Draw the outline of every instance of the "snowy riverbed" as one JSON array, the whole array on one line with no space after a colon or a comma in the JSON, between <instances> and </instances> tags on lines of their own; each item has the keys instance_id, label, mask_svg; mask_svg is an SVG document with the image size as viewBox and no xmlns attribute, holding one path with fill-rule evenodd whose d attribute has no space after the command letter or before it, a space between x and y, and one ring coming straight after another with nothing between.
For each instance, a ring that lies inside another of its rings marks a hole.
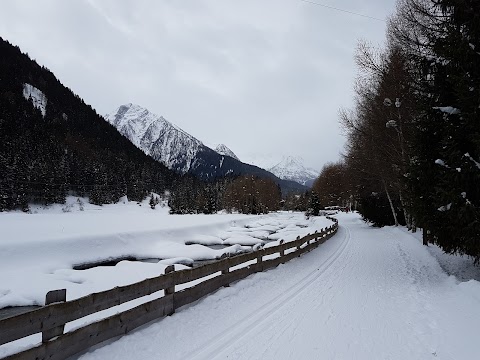
<instances>
[{"instance_id":1,"label":"snowy riverbed","mask_svg":"<svg viewBox=\"0 0 480 360\"><path fill-rule=\"evenodd\" d=\"M0 308L10 306L43 305L46 293L50 290L66 288L68 300L121 285L125 285L162 274L168 264L189 264L194 261L216 259L227 253L233 254L244 251L251 251L255 244L277 243L281 239L288 241L331 225L331 221L321 218L306 220L302 214L281 213L259 216L236 214L194 215L169 215L166 206L153 210L146 204L126 203L102 206L84 205L84 211L63 212L60 208L36 209L37 214L11 213L0 213ZM123 258L154 259L147 262L123 260L112 266L98 266L83 270L74 270L73 266ZM208 246L219 244L224 245L217 249Z\"/></svg>"}]
</instances>

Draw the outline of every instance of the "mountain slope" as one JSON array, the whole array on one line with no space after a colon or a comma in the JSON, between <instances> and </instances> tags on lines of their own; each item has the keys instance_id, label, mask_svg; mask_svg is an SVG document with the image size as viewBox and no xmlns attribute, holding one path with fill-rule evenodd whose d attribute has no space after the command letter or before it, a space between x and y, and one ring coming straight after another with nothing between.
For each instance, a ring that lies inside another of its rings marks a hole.
<instances>
[{"instance_id":1,"label":"mountain slope","mask_svg":"<svg viewBox=\"0 0 480 360\"><path fill-rule=\"evenodd\" d=\"M47 204L64 202L66 195L70 190L81 196L89 196L91 201L97 204L113 202L126 195L132 200L141 200L149 190L163 193L179 176L144 154L99 115L77 95L67 88L47 69L39 65L16 47L0 38L0 211L21 208L27 211L29 203Z\"/></svg>"},{"instance_id":2,"label":"mountain slope","mask_svg":"<svg viewBox=\"0 0 480 360\"><path fill-rule=\"evenodd\" d=\"M150 112L146 109L134 104L130 104L122 105L109 115L106 116L106 120L118 129L118 131L126 137L136 146L156 160L164 164L170 169L174 169L182 173L187 173L191 168L197 154L204 145L198 140L181 129L161 117Z\"/></svg>"},{"instance_id":3,"label":"mountain slope","mask_svg":"<svg viewBox=\"0 0 480 360\"><path fill-rule=\"evenodd\" d=\"M240 162L236 157L226 146L220 147L221 152L226 154L221 154L204 145L201 141L159 116L152 113L146 109L134 104L126 104L119 107L110 114L106 116L106 120L113 125L126 137L139 148L154 159L164 164L171 169L184 174L188 173L197 176L201 179L206 180L224 177L230 175L252 175L264 178L270 178L280 185L284 193L294 191L306 191L305 187L293 181L280 179L273 174L261 168ZM230 156L228 152L235 156Z\"/></svg>"},{"instance_id":4,"label":"mountain slope","mask_svg":"<svg viewBox=\"0 0 480 360\"><path fill-rule=\"evenodd\" d=\"M308 187L312 187L314 181L319 176L319 172L316 170L305 166L301 157L283 156L279 154L251 153L247 153L245 154L240 154L243 160L249 163L267 170L267 171L271 172L281 179L294 181L299 183Z\"/></svg>"},{"instance_id":5,"label":"mountain slope","mask_svg":"<svg viewBox=\"0 0 480 360\"><path fill-rule=\"evenodd\" d=\"M274 174L278 177L282 179L295 181L303 185L309 186L314 183L312 182L319 176L319 172L313 169L305 167L303 164L303 160L299 157L287 156L281 162L270 168L267 170Z\"/></svg>"},{"instance_id":6,"label":"mountain slope","mask_svg":"<svg viewBox=\"0 0 480 360\"><path fill-rule=\"evenodd\" d=\"M215 147L215 151L221 155L224 155L229 156L235 159L240 161L240 160L233 151L223 144L220 144Z\"/></svg>"}]
</instances>

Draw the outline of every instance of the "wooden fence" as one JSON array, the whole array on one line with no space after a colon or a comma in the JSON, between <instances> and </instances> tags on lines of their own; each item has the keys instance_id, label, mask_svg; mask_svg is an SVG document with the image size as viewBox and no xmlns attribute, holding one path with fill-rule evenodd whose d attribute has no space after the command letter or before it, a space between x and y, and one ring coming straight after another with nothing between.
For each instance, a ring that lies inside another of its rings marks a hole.
<instances>
[{"instance_id":1,"label":"wooden fence","mask_svg":"<svg viewBox=\"0 0 480 360\"><path fill-rule=\"evenodd\" d=\"M291 242L282 242L278 245L239 255L224 258L218 261L190 269L175 271L172 265L167 267L164 275L144 280L130 285L118 287L66 302L66 290L56 290L49 292L46 297L46 306L26 313L0 320L0 345L42 332L42 343L30 349L8 356L3 360L50 359L62 360L109 339L125 334L146 323L174 313L177 308L193 302L218 289L255 273L277 266L313 249L331 237L338 230L338 220L329 217L335 223L327 228ZM131 309L92 323L70 332L64 333L64 324L107 309L152 294L164 290L164 296L137 306ZM216 274L219 275L182 290L175 292L175 286ZM278 253L277 257L267 260L263 257L272 257Z\"/></svg>"}]
</instances>

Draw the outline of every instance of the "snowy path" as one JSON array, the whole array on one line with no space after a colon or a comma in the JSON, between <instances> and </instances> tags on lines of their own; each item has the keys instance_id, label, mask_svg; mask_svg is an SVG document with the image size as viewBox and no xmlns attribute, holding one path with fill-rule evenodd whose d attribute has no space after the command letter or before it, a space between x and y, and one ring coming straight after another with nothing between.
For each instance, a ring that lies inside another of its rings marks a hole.
<instances>
[{"instance_id":1,"label":"snowy path","mask_svg":"<svg viewBox=\"0 0 480 360\"><path fill-rule=\"evenodd\" d=\"M340 222L341 227L337 235L317 249L276 269L254 275L182 309L172 316L145 327L110 344L84 354L80 359L145 359L154 358L183 359L428 359L471 359L477 357L477 327L480 322L480 284L475 281L458 284L455 279L444 274L435 259L411 236L395 228L373 229L368 227L355 215L341 215Z\"/></svg>"}]
</instances>

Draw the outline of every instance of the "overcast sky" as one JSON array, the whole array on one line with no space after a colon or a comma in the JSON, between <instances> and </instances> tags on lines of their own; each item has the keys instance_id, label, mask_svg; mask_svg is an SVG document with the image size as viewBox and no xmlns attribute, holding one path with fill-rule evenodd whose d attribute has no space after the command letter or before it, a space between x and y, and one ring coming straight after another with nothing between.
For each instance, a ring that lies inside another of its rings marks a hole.
<instances>
[{"instance_id":1,"label":"overcast sky","mask_svg":"<svg viewBox=\"0 0 480 360\"><path fill-rule=\"evenodd\" d=\"M385 23L294 0L41 0L0 0L0 36L18 46L41 64L49 68L59 79L103 115L126 103L133 102L161 115L207 144L224 143L242 159L253 153L302 156L307 165L319 170L325 162L338 160L344 142L338 122L338 109L352 105L352 89L356 71L353 58L357 41L364 38L375 44L382 44L385 36ZM323 0L317 2L378 18L385 18L394 11L395 0Z\"/></svg>"}]
</instances>

